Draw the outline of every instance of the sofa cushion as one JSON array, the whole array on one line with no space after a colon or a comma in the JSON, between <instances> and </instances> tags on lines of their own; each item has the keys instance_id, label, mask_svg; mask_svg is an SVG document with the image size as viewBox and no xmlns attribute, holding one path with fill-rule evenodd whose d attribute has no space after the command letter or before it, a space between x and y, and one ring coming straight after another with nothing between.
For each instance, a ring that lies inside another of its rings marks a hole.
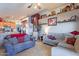
<instances>
[{"instance_id":1,"label":"sofa cushion","mask_svg":"<svg viewBox=\"0 0 79 59\"><path fill-rule=\"evenodd\" d=\"M63 42L58 43L58 47L59 46L69 49L74 50L74 46L66 43L67 42L61 41Z\"/></svg>"},{"instance_id":2,"label":"sofa cushion","mask_svg":"<svg viewBox=\"0 0 79 59\"><path fill-rule=\"evenodd\" d=\"M23 44L22 48L26 49L31 47L33 45L32 41L27 41L29 42L24 42L24 46Z\"/></svg>"},{"instance_id":3,"label":"sofa cushion","mask_svg":"<svg viewBox=\"0 0 79 59\"><path fill-rule=\"evenodd\" d=\"M70 33L64 33L64 37L68 36L69 37L73 37L74 35Z\"/></svg>"},{"instance_id":4,"label":"sofa cushion","mask_svg":"<svg viewBox=\"0 0 79 59\"><path fill-rule=\"evenodd\" d=\"M30 39L30 35L25 35L24 37L24 41L29 41Z\"/></svg>"},{"instance_id":5,"label":"sofa cushion","mask_svg":"<svg viewBox=\"0 0 79 59\"><path fill-rule=\"evenodd\" d=\"M14 49L16 53L21 51L25 48L23 48L24 43L22 43L14 45Z\"/></svg>"},{"instance_id":6,"label":"sofa cushion","mask_svg":"<svg viewBox=\"0 0 79 59\"><path fill-rule=\"evenodd\" d=\"M17 38L15 37L11 38L9 38L9 41L13 44L17 44L18 42Z\"/></svg>"},{"instance_id":7,"label":"sofa cushion","mask_svg":"<svg viewBox=\"0 0 79 59\"><path fill-rule=\"evenodd\" d=\"M17 37L18 41L18 43L20 43L24 42L24 36L20 37Z\"/></svg>"}]
</instances>

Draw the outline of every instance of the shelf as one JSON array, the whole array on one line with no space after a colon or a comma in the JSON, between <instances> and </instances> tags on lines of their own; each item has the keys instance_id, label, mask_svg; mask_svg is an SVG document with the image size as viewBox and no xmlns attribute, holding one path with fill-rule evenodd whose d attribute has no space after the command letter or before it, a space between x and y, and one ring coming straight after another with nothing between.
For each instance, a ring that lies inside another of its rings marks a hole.
<instances>
[{"instance_id":1,"label":"shelf","mask_svg":"<svg viewBox=\"0 0 79 59\"><path fill-rule=\"evenodd\" d=\"M70 20L72 21L66 21L58 22L56 23L61 23L72 22L77 22L74 20Z\"/></svg>"},{"instance_id":2,"label":"shelf","mask_svg":"<svg viewBox=\"0 0 79 59\"><path fill-rule=\"evenodd\" d=\"M75 10L70 11L58 14L53 16L48 16L50 17L44 18L39 20L39 24L44 24L48 23L48 19L50 18L57 17L57 23L62 23L75 21L75 20L63 21L64 20L68 19L73 16L75 15L79 15L79 11L78 13L79 9L75 9ZM65 18L64 19L64 17L65 17ZM66 18L67 17L69 18ZM62 21L61 22L61 20L62 20Z\"/></svg>"},{"instance_id":3,"label":"shelf","mask_svg":"<svg viewBox=\"0 0 79 59\"><path fill-rule=\"evenodd\" d=\"M67 13L74 11L75 11L79 10L79 9L75 9L70 11L60 13L55 15L46 17L47 18L41 18L44 19L49 18L55 16ZM41 20L41 19L40 18L40 20Z\"/></svg>"}]
</instances>

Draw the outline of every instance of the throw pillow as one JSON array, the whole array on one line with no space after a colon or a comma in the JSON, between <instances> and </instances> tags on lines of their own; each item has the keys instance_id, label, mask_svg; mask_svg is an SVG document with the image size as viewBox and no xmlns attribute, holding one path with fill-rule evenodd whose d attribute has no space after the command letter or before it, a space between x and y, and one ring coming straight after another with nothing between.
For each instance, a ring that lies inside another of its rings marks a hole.
<instances>
[{"instance_id":1,"label":"throw pillow","mask_svg":"<svg viewBox=\"0 0 79 59\"><path fill-rule=\"evenodd\" d=\"M10 37L12 36L8 35L3 39L7 39L12 38Z\"/></svg>"},{"instance_id":2,"label":"throw pillow","mask_svg":"<svg viewBox=\"0 0 79 59\"><path fill-rule=\"evenodd\" d=\"M79 32L78 31L74 31L70 33L74 35L79 35Z\"/></svg>"},{"instance_id":3,"label":"throw pillow","mask_svg":"<svg viewBox=\"0 0 79 59\"><path fill-rule=\"evenodd\" d=\"M69 44L74 45L76 40L76 38L74 37L66 37L65 40L66 43Z\"/></svg>"},{"instance_id":4,"label":"throw pillow","mask_svg":"<svg viewBox=\"0 0 79 59\"><path fill-rule=\"evenodd\" d=\"M56 40L55 36L49 35L48 34L48 38L52 40Z\"/></svg>"},{"instance_id":5,"label":"throw pillow","mask_svg":"<svg viewBox=\"0 0 79 59\"><path fill-rule=\"evenodd\" d=\"M13 44L17 44L18 42L17 38L15 37L11 38L9 38L9 41Z\"/></svg>"}]
</instances>

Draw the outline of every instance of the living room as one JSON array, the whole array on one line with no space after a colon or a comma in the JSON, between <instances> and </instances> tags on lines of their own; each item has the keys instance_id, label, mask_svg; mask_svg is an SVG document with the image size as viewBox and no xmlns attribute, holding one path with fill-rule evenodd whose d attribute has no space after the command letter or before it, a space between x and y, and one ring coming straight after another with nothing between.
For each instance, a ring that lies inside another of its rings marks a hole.
<instances>
[{"instance_id":1,"label":"living room","mask_svg":"<svg viewBox=\"0 0 79 59\"><path fill-rule=\"evenodd\" d=\"M79 23L79 4L77 3L9 3L11 4L7 3L3 3L1 4L0 2L0 16L1 14L0 19L0 55L3 56L77 56L79 55L78 51L79 53L79 25L78 27Z\"/></svg>"}]
</instances>

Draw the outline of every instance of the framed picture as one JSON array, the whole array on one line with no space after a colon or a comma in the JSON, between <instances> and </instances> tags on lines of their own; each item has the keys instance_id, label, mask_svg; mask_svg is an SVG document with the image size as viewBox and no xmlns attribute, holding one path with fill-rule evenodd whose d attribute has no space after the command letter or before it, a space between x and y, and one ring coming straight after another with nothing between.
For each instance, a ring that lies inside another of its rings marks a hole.
<instances>
[{"instance_id":1,"label":"framed picture","mask_svg":"<svg viewBox=\"0 0 79 59\"><path fill-rule=\"evenodd\" d=\"M53 26L57 25L57 17L52 17L54 18L49 18L48 21L48 26Z\"/></svg>"}]
</instances>

